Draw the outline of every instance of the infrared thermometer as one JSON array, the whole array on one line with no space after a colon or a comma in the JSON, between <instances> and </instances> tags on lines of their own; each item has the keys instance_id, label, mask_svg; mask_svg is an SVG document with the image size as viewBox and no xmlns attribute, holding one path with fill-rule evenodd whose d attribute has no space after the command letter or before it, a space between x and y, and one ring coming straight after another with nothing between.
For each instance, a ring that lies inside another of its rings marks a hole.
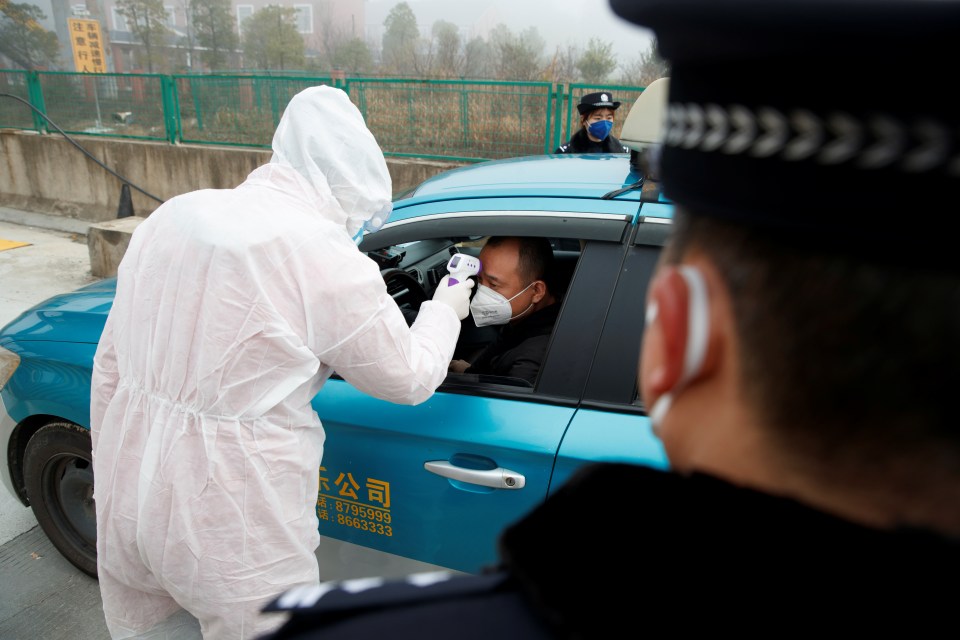
<instances>
[{"instance_id":1,"label":"infrared thermometer","mask_svg":"<svg viewBox=\"0 0 960 640\"><path fill-rule=\"evenodd\" d=\"M448 281L448 286L458 285L459 279L466 278L477 275L479 273L481 266L480 260L474 256L458 253L452 256L448 262L447 269L450 274Z\"/></svg>"}]
</instances>

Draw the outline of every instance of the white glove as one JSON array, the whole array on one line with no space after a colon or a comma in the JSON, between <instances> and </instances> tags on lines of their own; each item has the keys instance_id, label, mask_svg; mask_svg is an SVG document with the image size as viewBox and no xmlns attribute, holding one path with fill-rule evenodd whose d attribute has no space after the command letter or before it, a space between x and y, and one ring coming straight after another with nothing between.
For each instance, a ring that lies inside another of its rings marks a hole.
<instances>
[{"instance_id":1,"label":"white glove","mask_svg":"<svg viewBox=\"0 0 960 640\"><path fill-rule=\"evenodd\" d=\"M474 286L474 280L469 278L454 285L448 286L449 275L445 275L440 281L434 293L432 300L450 306L461 320L465 319L469 313L470 303L470 295L471 291Z\"/></svg>"}]
</instances>

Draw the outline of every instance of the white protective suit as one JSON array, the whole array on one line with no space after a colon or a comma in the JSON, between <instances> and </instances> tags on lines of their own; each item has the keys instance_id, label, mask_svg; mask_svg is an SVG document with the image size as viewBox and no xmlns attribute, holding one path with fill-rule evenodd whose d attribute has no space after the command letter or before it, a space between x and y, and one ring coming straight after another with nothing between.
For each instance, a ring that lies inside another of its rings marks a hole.
<instances>
[{"instance_id":1,"label":"white protective suit","mask_svg":"<svg viewBox=\"0 0 960 640\"><path fill-rule=\"evenodd\" d=\"M391 202L391 181L382 152L345 92L329 87L311 87L292 98L273 137L273 157L233 190L198 190L167 201L138 226L119 268L116 296L95 356L91 404L99 579L107 625L113 637L183 637L171 625L183 620L181 607L199 619L204 638L254 638L283 622L259 613L262 604L293 585L318 583L316 502L324 432L310 401L334 370L362 392L397 403L416 404L426 400L445 378L461 325L456 311L439 301L426 301L411 328L387 291L377 265L359 251L352 237L368 219Z\"/></svg>"}]
</instances>

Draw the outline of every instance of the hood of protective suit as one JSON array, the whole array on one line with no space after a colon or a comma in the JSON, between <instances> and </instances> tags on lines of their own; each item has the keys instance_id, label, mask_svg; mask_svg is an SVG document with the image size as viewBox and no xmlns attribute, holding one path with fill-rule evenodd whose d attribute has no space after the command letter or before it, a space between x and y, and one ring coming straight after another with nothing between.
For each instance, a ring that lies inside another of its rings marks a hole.
<instances>
[{"instance_id":1,"label":"hood of protective suit","mask_svg":"<svg viewBox=\"0 0 960 640\"><path fill-rule=\"evenodd\" d=\"M321 195L331 194L346 215L345 226L350 236L354 236L368 220L389 211L392 197L392 181L382 152L373 135L366 126L361 113L342 90L325 85L305 89L294 96L288 104L273 137L271 163L292 167L308 180ZM340 213L323 206L318 213L334 219Z\"/></svg>"}]
</instances>

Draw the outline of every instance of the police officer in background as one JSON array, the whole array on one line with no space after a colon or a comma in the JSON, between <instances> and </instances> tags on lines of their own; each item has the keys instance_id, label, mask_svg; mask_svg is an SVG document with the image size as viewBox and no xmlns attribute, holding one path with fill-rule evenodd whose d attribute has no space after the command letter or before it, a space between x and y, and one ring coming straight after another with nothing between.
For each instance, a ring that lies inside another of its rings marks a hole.
<instances>
[{"instance_id":1,"label":"police officer in background","mask_svg":"<svg viewBox=\"0 0 960 640\"><path fill-rule=\"evenodd\" d=\"M351 583L289 596L294 613L275 638L589 638L638 637L641 627L663 621L672 631L763 631L778 636L811 624L819 631L854 627L860 636L902 621L925 628L941 628L955 616L942 591L960 569L960 416L955 398L960 375L960 270L952 234L944 233L960 183L960 95L944 91L960 49L960 1L945 0L610 0L615 13L653 31L672 70L660 168L663 191L676 205L674 226L649 289L639 372L640 394L672 464L669 473L615 462L585 466L540 506L502 532L497 566L479 576L423 574L373 588ZM878 96L895 79L903 84Z\"/></svg>"},{"instance_id":2,"label":"police officer in background","mask_svg":"<svg viewBox=\"0 0 960 640\"><path fill-rule=\"evenodd\" d=\"M577 107L580 117L581 128L573 135L567 143L557 148L556 153L628 153L629 149L622 144L616 137L611 134L616 109L620 106L620 102L614 100L612 95L607 92L598 92L584 95Z\"/></svg>"}]
</instances>

